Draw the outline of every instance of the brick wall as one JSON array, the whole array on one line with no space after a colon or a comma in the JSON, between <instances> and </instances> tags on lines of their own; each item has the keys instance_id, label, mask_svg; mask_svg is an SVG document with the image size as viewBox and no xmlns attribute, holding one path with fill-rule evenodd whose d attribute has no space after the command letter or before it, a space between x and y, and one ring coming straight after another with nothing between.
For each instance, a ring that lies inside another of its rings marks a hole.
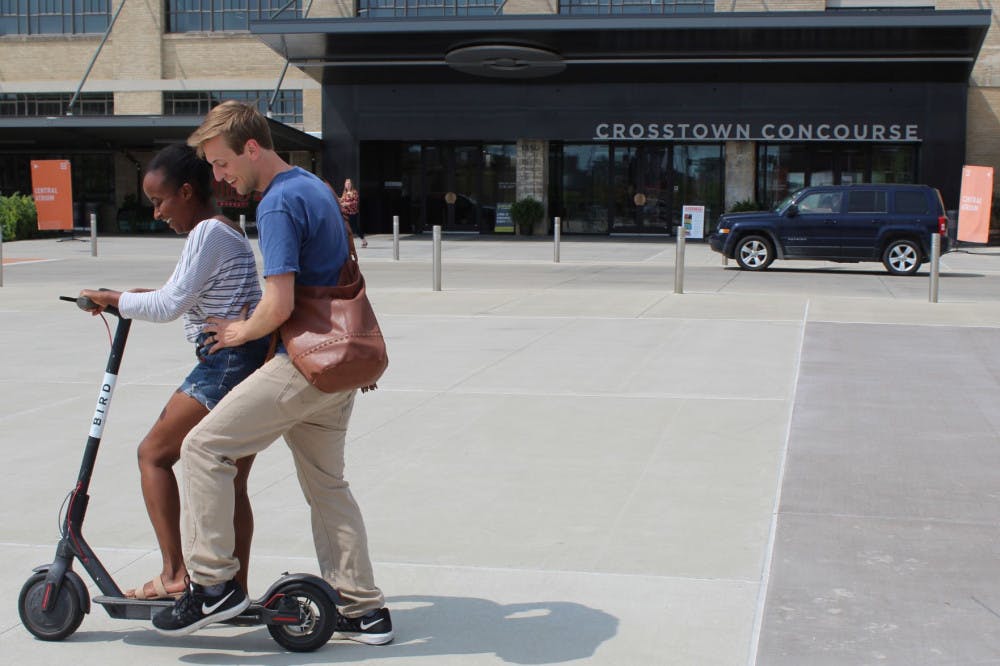
<instances>
[{"instance_id":1,"label":"brick wall","mask_svg":"<svg viewBox=\"0 0 1000 666\"><path fill-rule=\"evenodd\" d=\"M826 7L825 0L717 0L715 6L716 12L757 12L798 11L824 11Z\"/></svg>"},{"instance_id":2,"label":"brick wall","mask_svg":"<svg viewBox=\"0 0 1000 666\"><path fill-rule=\"evenodd\" d=\"M284 60L255 37L246 33L186 33L164 34L165 0L136 0L125 4L83 88L83 92L114 91L116 114L161 114L163 90L273 89L284 66ZM0 92L74 92L101 40L101 35L12 36L0 36ZM322 128L320 85L295 68L289 68L283 83L285 89L303 89L304 130L319 132ZM330 15L348 15L353 12L353 0L316 0L310 15L317 16L318 9Z\"/></svg>"},{"instance_id":3,"label":"brick wall","mask_svg":"<svg viewBox=\"0 0 1000 666\"><path fill-rule=\"evenodd\" d=\"M971 88L968 98L967 153L966 161L969 165L992 166L996 169L1000 169L1000 119L997 114L1000 107L1000 88Z\"/></svg>"},{"instance_id":4,"label":"brick wall","mask_svg":"<svg viewBox=\"0 0 1000 666\"><path fill-rule=\"evenodd\" d=\"M314 0L310 8L307 18L338 17L350 17L355 15L355 4L354 0Z\"/></svg>"},{"instance_id":5,"label":"brick wall","mask_svg":"<svg viewBox=\"0 0 1000 666\"><path fill-rule=\"evenodd\" d=\"M503 11L503 15L534 14L553 14L558 13L558 0L508 0L504 6Z\"/></svg>"},{"instance_id":6,"label":"brick wall","mask_svg":"<svg viewBox=\"0 0 1000 666\"><path fill-rule=\"evenodd\" d=\"M68 88L62 91L72 92L82 76L100 41L100 36L23 36L12 35L0 37L0 85L6 91L8 85L24 81L66 81ZM91 77L106 79L114 78L114 62L105 54L95 64Z\"/></svg>"},{"instance_id":7,"label":"brick wall","mask_svg":"<svg viewBox=\"0 0 1000 666\"><path fill-rule=\"evenodd\" d=\"M163 30L162 19L164 11L162 1L148 0L144 2L125 2L112 31L111 36L100 57L109 58L114 65L114 78L123 81L150 79L157 80L162 77L161 35ZM154 111L144 111L148 113L159 113L160 105L156 103Z\"/></svg>"},{"instance_id":8,"label":"brick wall","mask_svg":"<svg viewBox=\"0 0 1000 666\"><path fill-rule=\"evenodd\" d=\"M139 91L135 92L123 91L114 92L115 115L158 115L162 113L162 93L158 91Z\"/></svg>"}]
</instances>

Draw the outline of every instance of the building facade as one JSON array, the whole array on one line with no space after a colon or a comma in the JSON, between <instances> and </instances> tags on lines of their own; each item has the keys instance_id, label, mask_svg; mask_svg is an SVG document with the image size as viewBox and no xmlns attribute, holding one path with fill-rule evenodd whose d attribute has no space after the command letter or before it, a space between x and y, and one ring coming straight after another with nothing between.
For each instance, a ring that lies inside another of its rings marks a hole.
<instances>
[{"instance_id":1,"label":"building facade","mask_svg":"<svg viewBox=\"0 0 1000 666\"><path fill-rule=\"evenodd\" d=\"M855 182L923 182L941 188L948 208L957 208L961 165L1000 163L1000 54L991 6L962 0L920 4L920 0L733 0L350 0L244 0L231 8L202 0L140 3L111 0L0 0L0 193L26 190L28 158L71 157L80 211L98 209L105 229L122 229L117 219L139 194L137 173L159 146L182 136L211 105L227 97L255 101L279 124L323 139L322 150L290 131L283 147L289 158L337 183L350 176L360 185L362 222L369 234L391 230L392 215L399 215L404 231L419 232L441 223L446 231L484 234L512 232L509 205L527 195L543 201L549 214L536 233L552 233L552 217L560 217L563 233L672 235L685 205L704 205L709 228L720 213L737 205L770 206L802 185ZM118 118L101 131L95 119ZM51 117L61 128L46 128L40 119Z\"/></svg>"},{"instance_id":2,"label":"building facade","mask_svg":"<svg viewBox=\"0 0 1000 666\"><path fill-rule=\"evenodd\" d=\"M293 67L284 72L285 61L248 32L251 21L280 16L303 17L303 3L259 0L234 5L208 2L93 0L0 0L0 194L30 193L29 159L69 158L72 164L74 200L78 219L96 211L102 231L131 230L127 222L117 220L142 208L139 174L154 152L170 142L184 139L213 104L231 98L255 102L281 125L318 136L322 126L320 85ZM284 142L289 157L311 168L313 164L305 135L301 141ZM237 209L246 205L232 192L220 187L219 196Z\"/></svg>"},{"instance_id":3,"label":"building facade","mask_svg":"<svg viewBox=\"0 0 1000 666\"><path fill-rule=\"evenodd\" d=\"M685 205L704 205L710 227L719 213L738 205L771 206L802 185L859 182L926 182L941 189L948 208L956 209L962 164L995 164L1000 158L989 129L997 100L992 99L993 14L979 5L832 1L822 2L606 2L591 0L425 3L397 1L361 3L353 17L331 20L281 21L253 26L258 37L323 85L325 157L335 179L346 173L360 176L363 222L369 231L388 231L391 215L399 215L404 230L421 231L440 223L446 231L488 234L512 231L506 211L515 199L530 195L545 202L549 219L535 231L549 234L557 215L565 233L671 235Z\"/></svg>"}]
</instances>

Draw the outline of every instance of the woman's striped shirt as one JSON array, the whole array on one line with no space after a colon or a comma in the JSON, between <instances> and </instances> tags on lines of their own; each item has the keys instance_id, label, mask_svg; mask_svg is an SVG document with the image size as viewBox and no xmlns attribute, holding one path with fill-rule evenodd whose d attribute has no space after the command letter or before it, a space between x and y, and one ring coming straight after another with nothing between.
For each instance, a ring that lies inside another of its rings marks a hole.
<instances>
[{"instance_id":1,"label":"woman's striped shirt","mask_svg":"<svg viewBox=\"0 0 1000 666\"><path fill-rule=\"evenodd\" d=\"M168 322L184 315L186 339L194 343L207 317L238 318L244 306L248 306L247 317L262 297L255 260L248 238L223 222L212 217L200 223L190 232L175 270L165 285L157 290L140 293L121 293L118 307L123 316L154 322Z\"/></svg>"}]
</instances>

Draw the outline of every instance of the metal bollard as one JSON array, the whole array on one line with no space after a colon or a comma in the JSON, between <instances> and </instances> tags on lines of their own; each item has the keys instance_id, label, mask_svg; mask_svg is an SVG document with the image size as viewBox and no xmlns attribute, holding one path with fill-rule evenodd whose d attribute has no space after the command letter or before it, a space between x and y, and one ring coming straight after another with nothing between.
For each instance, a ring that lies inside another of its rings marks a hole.
<instances>
[{"instance_id":1,"label":"metal bollard","mask_svg":"<svg viewBox=\"0 0 1000 666\"><path fill-rule=\"evenodd\" d=\"M433 225L433 291L441 291L442 274L441 257L441 225Z\"/></svg>"},{"instance_id":2,"label":"metal bollard","mask_svg":"<svg viewBox=\"0 0 1000 666\"><path fill-rule=\"evenodd\" d=\"M97 246L97 218L96 213L90 213L90 226L91 248L91 257L98 257Z\"/></svg>"},{"instance_id":3,"label":"metal bollard","mask_svg":"<svg viewBox=\"0 0 1000 666\"><path fill-rule=\"evenodd\" d=\"M929 296L929 302L938 303L939 270L939 266L941 247L941 237L939 233L935 233L931 235L931 246Z\"/></svg>"},{"instance_id":4,"label":"metal bollard","mask_svg":"<svg viewBox=\"0 0 1000 666\"><path fill-rule=\"evenodd\" d=\"M397 261L399 260L399 245L400 241L399 226L399 216L394 214L393 219L393 259Z\"/></svg>"},{"instance_id":5,"label":"metal bollard","mask_svg":"<svg viewBox=\"0 0 1000 666\"><path fill-rule=\"evenodd\" d=\"M561 225L561 217L554 217L554 244L553 253L554 251L553 260L555 264L560 262Z\"/></svg>"},{"instance_id":6,"label":"metal bollard","mask_svg":"<svg viewBox=\"0 0 1000 666\"><path fill-rule=\"evenodd\" d=\"M684 267L686 229L682 223L678 228L676 246L675 276L674 283L674 293L683 295Z\"/></svg>"},{"instance_id":7,"label":"metal bollard","mask_svg":"<svg viewBox=\"0 0 1000 666\"><path fill-rule=\"evenodd\" d=\"M239 219L239 223L240 227L244 234L245 236L246 234L246 216L245 214L241 214Z\"/></svg>"}]
</instances>

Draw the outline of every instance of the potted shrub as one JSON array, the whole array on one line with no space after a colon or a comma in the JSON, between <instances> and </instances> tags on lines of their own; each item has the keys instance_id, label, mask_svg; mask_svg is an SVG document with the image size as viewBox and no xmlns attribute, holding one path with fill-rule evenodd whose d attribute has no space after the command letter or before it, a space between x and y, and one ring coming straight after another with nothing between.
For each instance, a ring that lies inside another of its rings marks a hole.
<instances>
[{"instance_id":1,"label":"potted shrub","mask_svg":"<svg viewBox=\"0 0 1000 666\"><path fill-rule=\"evenodd\" d=\"M752 199L745 199L747 200L736 201L731 207L728 212L756 212L764 209Z\"/></svg>"},{"instance_id":2,"label":"potted shrub","mask_svg":"<svg viewBox=\"0 0 1000 666\"><path fill-rule=\"evenodd\" d=\"M512 204L510 211L511 218L521 235L532 235L534 226L543 219L545 212L544 205L539 201L531 197L525 197Z\"/></svg>"},{"instance_id":3,"label":"potted shrub","mask_svg":"<svg viewBox=\"0 0 1000 666\"><path fill-rule=\"evenodd\" d=\"M15 193L9 196L0 196L0 228L3 234L3 241L23 240L35 234L37 217L35 204L32 196Z\"/></svg>"}]
</instances>

